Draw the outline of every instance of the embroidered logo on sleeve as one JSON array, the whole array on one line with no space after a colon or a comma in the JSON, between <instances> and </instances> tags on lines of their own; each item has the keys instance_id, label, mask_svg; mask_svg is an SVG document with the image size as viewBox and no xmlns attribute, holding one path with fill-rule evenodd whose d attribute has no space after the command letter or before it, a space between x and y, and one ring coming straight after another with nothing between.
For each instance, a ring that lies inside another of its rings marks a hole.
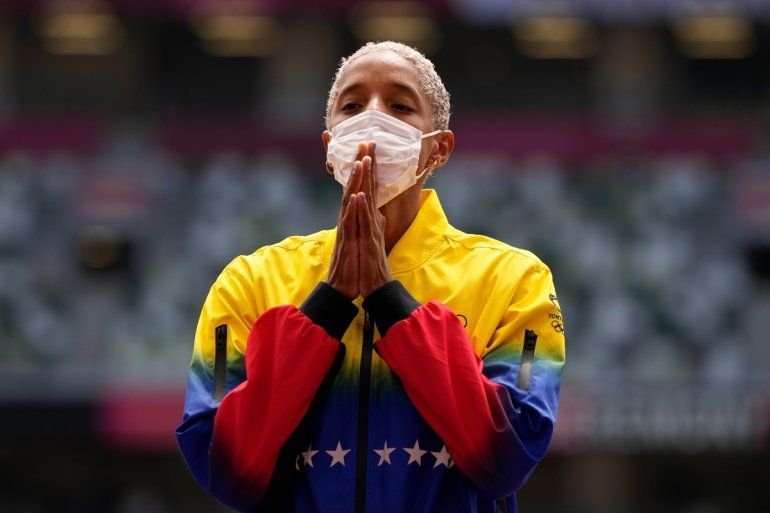
<instances>
[{"instance_id":1,"label":"embroidered logo on sleeve","mask_svg":"<svg viewBox=\"0 0 770 513\"><path fill-rule=\"evenodd\" d=\"M550 324L554 331L558 333L564 333L564 323L558 299L556 295L551 292L548 297L551 302L555 307L558 313L548 313L548 319L550 320Z\"/></svg>"}]
</instances>

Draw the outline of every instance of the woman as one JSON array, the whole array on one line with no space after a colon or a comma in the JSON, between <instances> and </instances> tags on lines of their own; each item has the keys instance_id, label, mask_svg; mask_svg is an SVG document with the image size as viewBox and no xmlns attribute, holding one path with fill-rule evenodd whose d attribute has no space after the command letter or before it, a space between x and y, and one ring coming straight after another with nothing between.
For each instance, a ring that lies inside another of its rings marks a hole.
<instances>
[{"instance_id":1,"label":"woman","mask_svg":"<svg viewBox=\"0 0 770 513\"><path fill-rule=\"evenodd\" d=\"M515 494L545 454L555 424L565 347L561 316L549 268L534 255L485 236L464 233L448 224L435 190L422 188L427 177L450 158L455 138L448 128L449 96L429 60L408 46L389 42L366 45L341 62L330 91L323 141L327 151L327 168L344 187L337 227L309 235L292 237L233 260L220 274L206 298L196 332L183 419L176 432L180 449L197 482L219 501L239 511L356 512L473 512L516 511Z\"/></svg>"}]
</instances>

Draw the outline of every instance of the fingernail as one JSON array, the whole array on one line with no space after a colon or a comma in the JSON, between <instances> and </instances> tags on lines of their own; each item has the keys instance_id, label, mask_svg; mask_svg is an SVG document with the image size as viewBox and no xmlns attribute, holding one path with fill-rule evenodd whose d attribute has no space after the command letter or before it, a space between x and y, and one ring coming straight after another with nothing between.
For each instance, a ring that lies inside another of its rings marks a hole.
<instances>
[{"instance_id":1,"label":"fingernail","mask_svg":"<svg viewBox=\"0 0 770 513\"><path fill-rule=\"evenodd\" d=\"M349 204L352 204L354 200L354 196L352 193L349 198Z\"/></svg>"},{"instance_id":2,"label":"fingernail","mask_svg":"<svg viewBox=\"0 0 770 513\"><path fill-rule=\"evenodd\" d=\"M362 196L362 200L365 204L366 202L366 193L361 193L363 197Z\"/></svg>"}]
</instances>

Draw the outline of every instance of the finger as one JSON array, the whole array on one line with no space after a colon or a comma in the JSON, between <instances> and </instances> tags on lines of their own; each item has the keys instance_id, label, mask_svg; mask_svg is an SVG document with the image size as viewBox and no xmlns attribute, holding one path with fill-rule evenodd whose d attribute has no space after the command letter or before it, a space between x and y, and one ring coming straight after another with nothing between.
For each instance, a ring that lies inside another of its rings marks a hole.
<instances>
[{"instance_id":1,"label":"finger","mask_svg":"<svg viewBox=\"0 0 770 513\"><path fill-rule=\"evenodd\" d=\"M356 194L351 194L348 201L348 206L343 215L340 228L343 234L347 237L353 237L357 229L355 222L356 220Z\"/></svg>"},{"instance_id":2,"label":"finger","mask_svg":"<svg viewBox=\"0 0 770 513\"><path fill-rule=\"evenodd\" d=\"M352 188L350 192L352 195L360 191L363 178L363 166L361 160L355 162L354 167L355 173L351 175Z\"/></svg>"},{"instance_id":3,"label":"finger","mask_svg":"<svg viewBox=\"0 0 770 513\"><path fill-rule=\"evenodd\" d=\"M376 210L377 200L377 169L375 152L376 150L376 144L373 140L370 146L369 156L371 157L370 171L372 178L372 183L370 199L370 203L372 211Z\"/></svg>"},{"instance_id":4,"label":"finger","mask_svg":"<svg viewBox=\"0 0 770 513\"><path fill-rule=\"evenodd\" d=\"M375 219L374 214L376 207L375 199L376 197L376 175L373 168L373 162L370 156L365 156L362 161L365 171L362 177L363 184L361 189L366 192L367 198L367 206L369 213L373 220Z\"/></svg>"},{"instance_id":5,"label":"finger","mask_svg":"<svg viewBox=\"0 0 770 513\"><path fill-rule=\"evenodd\" d=\"M359 193L357 200L358 210L359 230L363 239L371 239L372 235L372 222L371 213L369 209L367 198L365 193Z\"/></svg>"},{"instance_id":6,"label":"finger","mask_svg":"<svg viewBox=\"0 0 770 513\"><path fill-rule=\"evenodd\" d=\"M356 193L360 187L361 179L361 167L360 162L357 161L354 165L349 179L344 191L341 203L341 212L343 215L350 202L350 196Z\"/></svg>"},{"instance_id":7,"label":"finger","mask_svg":"<svg viewBox=\"0 0 770 513\"><path fill-rule=\"evenodd\" d=\"M361 160L364 156L368 154L369 150L367 143L359 143L355 160L357 161Z\"/></svg>"},{"instance_id":8,"label":"finger","mask_svg":"<svg viewBox=\"0 0 770 513\"><path fill-rule=\"evenodd\" d=\"M356 170L355 179L351 178L354 183L350 193L356 193L360 191L361 185L362 176L360 163L363 157L367 154L368 150L368 145L365 143L359 143L358 147L358 151L354 163L354 170Z\"/></svg>"},{"instance_id":9,"label":"finger","mask_svg":"<svg viewBox=\"0 0 770 513\"><path fill-rule=\"evenodd\" d=\"M371 198L372 177L371 166L371 157L367 155L368 156L364 156L361 162L363 171L361 178L362 183L360 190L366 194L368 198Z\"/></svg>"},{"instance_id":10,"label":"finger","mask_svg":"<svg viewBox=\"0 0 770 513\"><path fill-rule=\"evenodd\" d=\"M341 200L341 210L345 210L349 202L349 196L360 189L361 176L360 169L356 169L356 163L361 160L368 150L368 146L364 143L360 143L358 146L358 151L354 163L350 178L349 178Z\"/></svg>"},{"instance_id":11,"label":"finger","mask_svg":"<svg viewBox=\"0 0 770 513\"><path fill-rule=\"evenodd\" d=\"M357 169L356 166L368 152L368 147L366 143L359 143L358 148L358 152L356 156L354 163L354 170L358 169L355 175L355 180L351 177L354 182L350 193L355 193L360 191L362 175L360 164Z\"/></svg>"}]
</instances>

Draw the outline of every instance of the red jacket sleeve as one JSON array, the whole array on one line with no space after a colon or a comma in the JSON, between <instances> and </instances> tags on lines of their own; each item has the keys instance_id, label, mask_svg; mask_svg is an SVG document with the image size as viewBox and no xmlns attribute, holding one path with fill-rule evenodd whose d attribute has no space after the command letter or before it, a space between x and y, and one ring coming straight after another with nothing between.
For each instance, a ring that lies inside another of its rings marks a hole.
<instances>
[{"instance_id":1,"label":"red jacket sleeve","mask_svg":"<svg viewBox=\"0 0 770 513\"><path fill-rule=\"evenodd\" d=\"M269 308L260 315L248 333L245 358L246 379L227 392L219 403L210 399L214 387L208 382L210 374L191 368L182 424L176 430L180 450L199 484L220 502L238 511L254 511L263 500L268 490L282 448L303 420L319 388L335 362L344 357L344 346L339 340L358 310L351 302L336 303L330 286L321 283L301 307L286 305Z\"/></svg>"},{"instance_id":2,"label":"red jacket sleeve","mask_svg":"<svg viewBox=\"0 0 770 513\"><path fill-rule=\"evenodd\" d=\"M515 386L519 363L514 351L494 362L490 359L489 368L485 370L485 362L476 354L464 327L455 314L440 302L432 300L422 305L416 302L400 284L393 281L389 290L363 306L372 312L381 333L386 332L375 346L377 352L400 379L408 396L424 419L444 442L455 464L478 489L481 495L491 500L507 497L521 487L545 453L553 430L558 396L558 376L549 376L536 362L538 386L524 391ZM502 331L509 333L517 331L506 325ZM541 309L536 306L528 310L536 315ZM519 315L517 322L526 321L526 316ZM547 297L540 304L545 312ZM533 301L531 293L522 301Z\"/></svg>"},{"instance_id":3,"label":"red jacket sleeve","mask_svg":"<svg viewBox=\"0 0 770 513\"><path fill-rule=\"evenodd\" d=\"M303 418L320 384L333 362L340 344L294 306L282 306L269 309L260 316L249 336L246 358L247 380L228 393L222 401L215 417L210 451L211 457L211 490L225 500L237 498L240 503L255 504L267 489L273 469L282 446Z\"/></svg>"}]
</instances>

